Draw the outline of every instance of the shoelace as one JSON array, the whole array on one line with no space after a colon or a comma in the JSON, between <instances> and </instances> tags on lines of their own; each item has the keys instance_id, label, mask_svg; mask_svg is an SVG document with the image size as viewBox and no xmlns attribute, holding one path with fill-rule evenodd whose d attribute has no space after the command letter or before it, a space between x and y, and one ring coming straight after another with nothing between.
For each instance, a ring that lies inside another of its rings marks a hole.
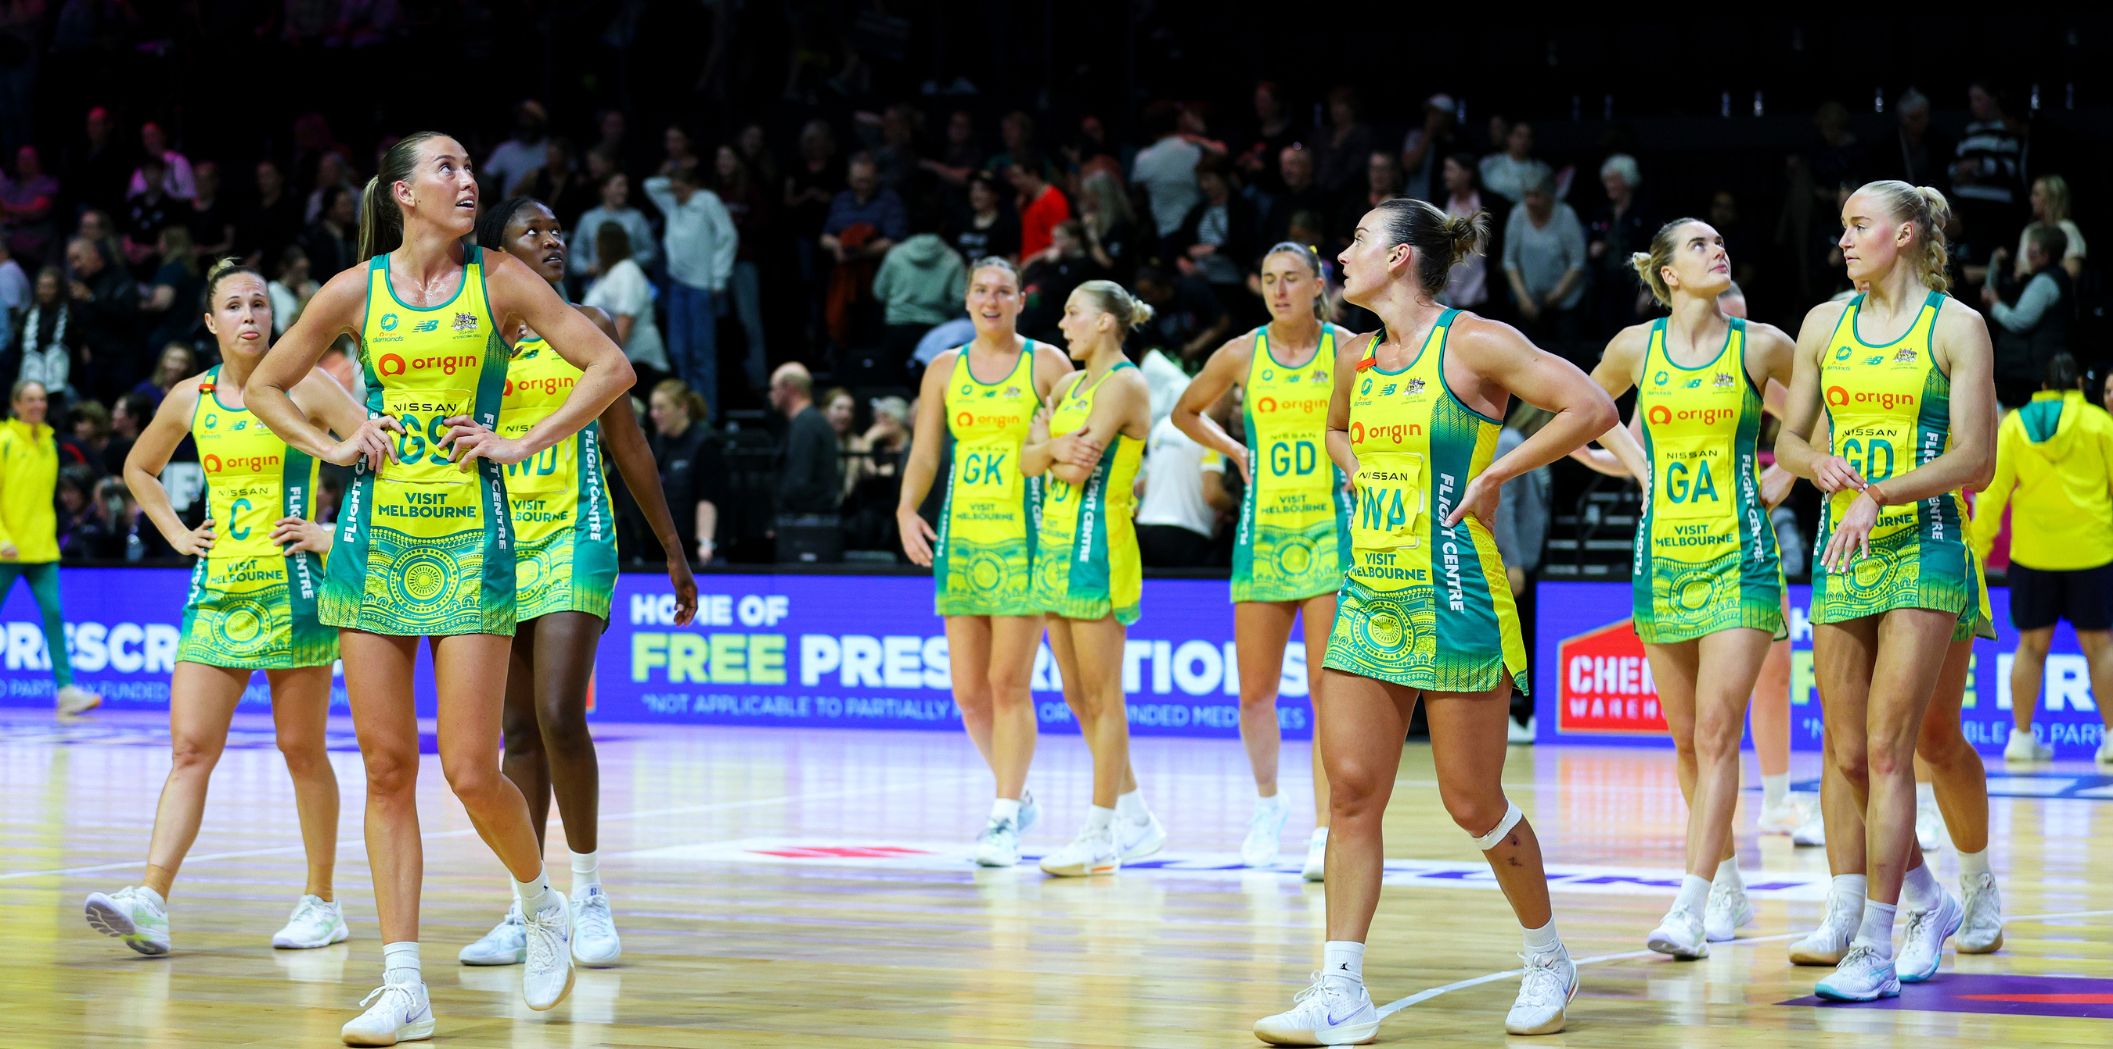
<instances>
[{"instance_id":1,"label":"shoelace","mask_svg":"<svg viewBox=\"0 0 2113 1049\"><path fill-rule=\"evenodd\" d=\"M1838 965L1837 973L1863 972L1875 972L1878 967L1878 955L1875 949L1866 945L1854 944Z\"/></svg>"},{"instance_id":2,"label":"shoelace","mask_svg":"<svg viewBox=\"0 0 2113 1049\"><path fill-rule=\"evenodd\" d=\"M575 926L592 925L598 931L605 927L613 929L613 919L606 894L594 893L583 899L576 914Z\"/></svg>"},{"instance_id":3,"label":"shoelace","mask_svg":"<svg viewBox=\"0 0 2113 1049\"><path fill-rule=\"evenodd\" d=\"M1324 974L1317 970L1309 974L1312 982L1308 987L1296 993L1293 998L1294 1006L1301 1005L1319 995L1324 988Z\"/></svg>"},{"instance_id":4,"label":"shoelace","mask_svg":"<svg viewBox=\"0 0 2113 1049\"><path fill-rule=\"evenodd\" d=\"M1565 997L1567 989L1558 967L1563 957L1559 954L1535 956L1522 953L1519 957L1525 964L1518 1002L1537 1007L1544 1007L1560 1001Z\"/></svg>"},{"instance_id":5,"label":"shoelace","mask_svg":"<svg viewBox=\"0 0 2113 1049\"><path fill-rule=\"evenodd\" d=\"M527 963L532 968L553 966L556 955L556 943L562 938L557 928L557 914L544 912L526 920L527 933L526 940L528 954Z\"/></svg>"},{"instance_id":6,"label":"shoelace","mask_svg":"<svg viewBox=\"0 0 2113 1049\"><path fill-rule=\"evenodd\" d=\"M1011 819L992 819L978 840L989 840L1004 832L1013 828L1015 821Z\"/></svg>"},{"instance_id":7,"label":"shoelace","mask_svg":"<svg viewBox=\"0 0 2113 1049\"><path fill-rule=\"evenodd\" d=\"M1938 907L1910 912L1905 932L1906 942L1913 942L1932 925L1942 908L1941 901Z\"/></svg>"},{"instance_id":8,"label":"shoelace","mask_svg":"<svg viewBox=\"0 0 2113 1049\"><path fill-rule=\"evenodd\" d=\"M415 1002L411 988L405 985L391 984L385 982L372 991L359 1002L363 1010L377 999L385 996L392 992L401 995L405 1000L400 1011L404 1015L409 1015Z\"/></svg>"}]
</instances>

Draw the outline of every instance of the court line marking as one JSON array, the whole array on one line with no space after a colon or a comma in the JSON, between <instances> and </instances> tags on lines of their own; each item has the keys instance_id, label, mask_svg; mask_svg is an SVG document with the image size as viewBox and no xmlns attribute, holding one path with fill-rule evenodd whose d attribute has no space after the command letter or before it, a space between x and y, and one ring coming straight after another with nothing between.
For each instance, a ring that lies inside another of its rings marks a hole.
<instances>
[{"instance_id":1,"label":"court line marking","mask_svg":"<svg viewBox=\"0 0 2113 1049\"><path fill-rule=\"evenodd\" d=\"M600 816L600 822L605 823L733 810L802 801L820 801L893 792L915 788L928 788L947 779L920 778L891 786L848 788L831 791L701 804ZM128 861L77 867L0 873L0 882L33 878L74 876L138 868L145 860ZM291 845L188 856L184 861L186 866L223 860L305 853L305 845ZM478 832L471 828L421 833L421 842L473 836ZM339 855L365 853L364 836L356 836L349 842L340 840ZM969 781L989 774L978 772L951 777L954 782Z\"/></svg>"},{"instance_id":2,"label":"court line marking","mask_svg":"<svg viewBox=\"0 0 2113 1049\"><path fill-rule=\"evenodd\" d=\"M1522 975L1524 969L1514 968L1467 979L1427 989L1388 1003L1377 1010L1378 1016L1383 1019L1406 1008L1455 991ZM2048 921L2113 915L2113 909L2008 916L2006 922ZM1572 960L1577 967L1608 962L1662 956L1658 952L1647 949L1591 956ZM1805 931L1763 937L1741 938L1712 945L1712 949L1722 946L1755 945L1792 940L1806 936Z\"/></svg>"}]
</instances>

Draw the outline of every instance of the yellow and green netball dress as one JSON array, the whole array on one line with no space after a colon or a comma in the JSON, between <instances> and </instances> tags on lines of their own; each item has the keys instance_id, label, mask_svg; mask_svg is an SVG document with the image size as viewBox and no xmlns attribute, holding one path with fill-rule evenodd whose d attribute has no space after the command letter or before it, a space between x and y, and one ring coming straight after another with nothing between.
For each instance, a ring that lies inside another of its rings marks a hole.
<instances>
[{"instance_id":1,"label":"yellow and green netball dress","mask_svg":"<svg viewBox=\"0 0 2113 1049\"><path fill-rule=\"evenodd\" d=\"M1040 614L1033 600L1032 572L1040 483L1021 474L1020 454L1039 402L1033 381L1036 344L1026 339L1013 371L997 383L984 383L972 374L969 346L960 347L943 397L951 451L951 465L934 548L935 606L941 616L1023 616Z\"/></svg>"},{"instance_id":2,"label":"yellow and green netball dress","mask_svg":"<svg viewBox=\"0 0 2113 1049\"><path fill-rule=\"evenodd\" d=\"M1672 360L1665 346L1667 321L1661 317L1651 328L1637 403L1653 480L1644 520L1636 535L1632 582L1634 627L1645 643L1676 643L1732 628L1755 628L1777 636L1785 630L1781 608L1783 584L1776 538L1759 494L1757 442L1763 416L1762 402L1744 362L1745 322L1731 319L1724 346L1714 360L1690 369Z\"/></svg>"},{"instance_id":3,"label":"yellow and green netball dress","mask_svg":"<svg viewBox=\"0 0 2113 1049\"><path fill-rule=\"evenodd\" d=\"M1333 389L1337 328L1323 323L1318 348L1311 361L1297 368L1284 367L1272 354L1265 327L1256 331L1249 370L1244 381L1244 426L1251 478L1243 499L1233 555L1231 598L1234 602L1298 601L1339 590L1349 554L1349 498L1340 475L1325 450L1326 421Z\"/></svg>"},{"instance_id":4,"label":"yellow and green netball dress","mask_svg":"<svg viewBox=\"0 0 2113 1049\"><path fill-rule=\"evenodd\" d=\"M486 302L480 248L468 247L460 287L451 301L430 309L399 303L389 285L387 254L373 258L361 349L369 411L395 418L406 431L397 437L398 462L386 464L380 477L360 469L345 495L320 606L320 618L329 625L385 635L436 636L477 633L511 635L515 625L515 557L505 480L500 466L480 458L469 473L452 463L441 445L449 416L465 415L497 430L510 354Z\"/></svg>"},{"instance_id":5,"label":"yellow and green netball dress","mask_svg":"<svg viewBox=\"0 0 2113 1049\"><path fill-rule=\"evenodd\" d=\"M1876 484L1937 458L1949 448L1949 379L1937 365L1932 351L1934 324L1946 296L1932 290L1907 333L1883 346L1864 342L1855 330L1863 295L1852 300L1827 345L1821 367L1821 384L1829 421L1832 454L1847 460L1867 483ZM1846 572L1833 572L1814 562L1811 619L1817 623L1836 623L1902 608L1925 608L1956 614L1969 632L1977 616L1979 582L1963 529L1968 516L1962 495L1957 490L1881 509L1870 535L1870 556L1858 558ZM1814 549L1823 549L1857 493L1845 490L1831 496Z\"/></svg>"},{"instance_id":6,"label":"yellow and green netball dress","mask_svg":"<svg viewBox=\"0 0 2113 1049\"><path fill-rule=\"evenodd\" d=\"M608 619L617 571L617 549L598 427L596 421L531 459L505 468L507 490L515 533L517 622L525 622L552 612L577 611ZM537 337L520 341L508 366L499 433L517 439L560 407L582 373Z\"/></svg>"},{"instance_id":7,"label":"yellow and green netball dress","mask_svg":"<svg viewBox=\"0 0 2113 1049\"><path fill-rule=\"evenodd\" d=\"M1444 311L1410 364L1393 373L1379 367L1373 353L1386 333L1376 334L1364 350L1353 385L1348 437L1359 462L1351 530L1353 552L1323 666L1420 690L1478 693L1496 688L1508 672L1519 691L1526 692L1526 652L1514 602L1495 540L1484 523L1469 517L1450 529L1443 524L1471 482L1494 459L1501 423L1469 408L1444 383L1443 364L1446 339L1458 310Z\"/></svg>"},{"instance_id":8,"label":"yellow and green netball dress","mask_svg":"<svg viewBox=\"0 0 2113 1049\"><path fill-rule=\"evenodd\" d=\"M338 657L338 632L318 621L317 607L325 571L315 554L304 551L288 555L271 538L276 523L286 515L312 519L319 468L316 459L288 447L246 408L229 408L218 398L218 365L202 379L190 429L205 473L208 510L216 534L214 543L194 567L183 617L178 661L235 669L282 669L331 665Z\"/></svg>"},{"instance_id":9,"label":"yellow and green netball dress","mask_svg":"<svg viewBox=\"0 0 2113 1049\"><path fill-rule=\"evenodd\" d=\"M1135 482L1143 457L1144 440L1118 433L1106 448L1085 486L1074 486L1051 474L1044 488L1040 532L1035 551L1035 603L1039 611L1069 619L1094 620L1112 615L1125 626L1138 619L1142 574L1134 524ZM1082 429L1090 418L1094 397L1110 375L1133 366L1125 360L1092 382L1082 373L1067 380L1068 390L1061 394L1048 423L1052 439Z\"/></svg>"}]
</instances>

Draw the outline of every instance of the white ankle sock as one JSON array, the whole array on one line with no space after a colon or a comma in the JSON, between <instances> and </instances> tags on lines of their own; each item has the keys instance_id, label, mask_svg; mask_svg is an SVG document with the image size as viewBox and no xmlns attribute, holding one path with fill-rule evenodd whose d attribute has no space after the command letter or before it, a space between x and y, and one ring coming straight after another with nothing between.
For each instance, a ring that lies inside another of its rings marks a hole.
<instances>
[{"instance_id":1,"label":"white ankle sock","mask_svg":"<svg viewBox=\"0 0 2113 1049\"><path fill-rule=\"evenodd\" d=\"M1957 854L1962 880L1980 874L1991 873L1987 851L1985 849L1979 852L1969 853L1963 851Z\"/></svg>"},{"instance_id":2,"label":"white ankle sock","mask_svg":"<svg viewBox=\"0 0 2113 1049\"><path fill-rule=\"evenodd\" d=\"M1900 903L1911 910L1928 910L1936 907L1940 904L1942 891L1926 863L1906 872L1903 879Z\"/></svg>"},{"instance_id":3,"label":"white ankle sock","mask_svg":"<svg viewBox=\"0 0 2113 1049\"><path fill-rule=\"evenodd\" d=\"M529 916L539 913L546 904L549 888L546 871L539 870L534 879L528 882L515 882L516 898L520 901L524 916Z\"/></svg>"},{"instance_id":4,"label":"white ankle sock","mask_svg":"<svg viewBox=\"0 0 2113 1049\"><path fill-rule=\"evenodd\" d=\"M1561 951L1562 944L1552 916L1548 923L1539 928L1523 928L1525 952L1533 957Z\"/></svg>"},{"instance_id":5,"label":"white ankle sock","mask_svg":"<svg viewBox=\"0 0 2113 1049\"><path fill-rule=\"evenodd\" d=\"M1697 875L1689 874L1684 876L1681 887L1675 901L1675 908L1685 908L1699 917L1706 904L1712 882Z\"/></svg>"},{"instance_id":6,"label":"white ankle sock","mask_svg":"<svg viewBox=\"0 0 2113 1049\"><path fill-rule=\"evenodd\" d=\"M1120 794L1114 811L1123 818L1134 820L1146 818L1149 814L1140 789Z\"/></svg>"},{"instance_id":7,"label":"white ankle sock","mask_svg":"<svg viewBox=\"0 0 2113 1049\"><path fill-rule=\"evenodd\" d=\"M1860 926L1853 942L1857 945L1871 947L1883 957L1889 959L1893 957L1892 935L1897 906L1866 899Z\"/></svg>"},{"instance_id":8,"label":"white ankle sock","mask_svg":"<svg viewBox=\"0 0 2113 1049\"><path fill-rule=\"evenodd\" d=\"M422 971L419 942L414 941L400 941L383 944L384 967L384 982L388 984L413 985L422 983Z\"/></svg>"},{"instance_id":9,"label":"white ankle sock","mask_svg":"<svg viewBox=\"0 0 2113 1049\"><path fill-rule=\"evenodd\" d=\"M1713 882L1731 885L1743 889L1743 881L1739 872L1737 858L1733 857L1721 861L1714 873Z\"/></svg>"},{"instance_id":10,"label":"white ankle sock","mask_svg":"<svg viewBox=\"0 0 2113 1049\"><path fill-rule=\"evenodd\" d=\"M1930 783L1918 783L1916 789L1918 805L1923 806L1931 806L1935 805L1934 785Z\"/></svg>"},{"instance_id":11,"label":"white ankle sock","mask_svg":"<svg viewBox=\"0 0 2113 1049\"><path fill-rule=\"evenodd\" d=\"M1099 806L1091 806L1085 828L1090 833L1106 832L1110 829L1117 814L1118 810Z\"/></svg>"},{"instance_id":12,"label":"white ankle sock","mask_svg":"<svg viewBox=\"0 0 2113 1049\"><path fill-rule=\"evenodd\" d=\"M1867 889L1867 876L1860 874L1836 875L1832 877L1830 888L1830 901L1836 897L1851 898L1859 902L1864 899Z\"/></svg>"},{"instance_id":13,"label":"white ankle sock","mask_svg":"<svg viewBox=\"0 0 2113 1049\"><path fill-rule=\"evenodd\" d=\"M1764 804L1772 806L1781 804L1788 799L1789 773L1762 776Z\"/></svg>"},{"instance_id":14,"label":"white ankle sock","mask_svg":"<svg viewBox=\"0 0 2113 1049\"><path fill-rule=\"evenodd\" d=\"M1323 975L1327 978L1343 979L1359 984L1363 983L1362 964L1367 946L1359 941L1325 941L1324 949Z\"/></svg>"},{"instance_id":15,"label":"white ankle sock","mask_svg":"<svg viewBox=\"0 0 2113 1049\"><path fill-rule=\"evenodd\" d=\"M998 798L994 800L989 819L995 821L1012 820L1017 824L1019 813L1023 805L1023 801L1018 799Z\"/></svg>"},{"instance_id":16,"label":"white ankle sock","mask_svg":"<svg viewBox=\"0 0 2113 1049\"><path fill-rule=\"evenodd\" d=\"M600 883L597 851L584 852L571 852L572 886L575 897L584 896L589 889L600 888Z\"/></svg>"}]
</instances>

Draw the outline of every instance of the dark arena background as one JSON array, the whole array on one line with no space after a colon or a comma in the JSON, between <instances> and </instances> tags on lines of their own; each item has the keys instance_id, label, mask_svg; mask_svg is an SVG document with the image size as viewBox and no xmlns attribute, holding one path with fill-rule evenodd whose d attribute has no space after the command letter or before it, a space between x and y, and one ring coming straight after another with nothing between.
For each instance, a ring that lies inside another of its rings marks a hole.
<instances>
[{"instance_id":1,"label":"dark arena background","mask_svg":"<svg viewBox=\"0 0 2113 1049\"><path fill-rule=\"evenodd\" d=\"M19 949L0 991L0 1047L326 1045L429 1037L442 1046L1242 1046L1262 1044L1572 1045L2108 1045L2113 1035L2113 717L2113 289L2113 175L2113 19L2082 13L1855 9L1837 14L1151 3L0 0L0 660L0 931ZM430 561L366 545L390 488L482 401L487 479L511 514ZM337 636L331 597L405 623L446 582L462 609L519 626L426 644L349 629L328 668L221 658ZM1548 451L1454 533L1444 418L1474 429L1472 476L1519 449ZM1914 579L1884 556L1828 549L1861 490L1884 527L1910 521ZM1447 487L1388 522L1384 488L1340 472L1396 455ZM1669 425L1710 366L1742 420L1705 438ZM624 363L630 390L537 444L530 428ZM570 946L539 921L517 794L528 801ZM1356 568L1375 545L1421 562L1423 585L1380 594ZM1668 562L1706 497L1730 567ZM1450 667L1484 655L1490 686L1384 677L1379 656ZM1231 597L1319 558L1351 567L1282 602ZM1882 942L1898 992L1842 1002L1852 957ZM576 323L528 272L598 321L525 349L529 299ZM1453 245L1433 229L1481 213L1488 230L1426 289L1414 266ZM1639 483L1587 409L1609 399L1660 479ZM1363 422L1415 413L1413 447L1366 450ZM274 398L328 423L316 449L266 416ZM421 351L459 344L481 354L416 389ZM1874 187L1892 179L1942 195L1920 223ZM361 247L370 213L442 235ZM528 606L551 581L607 593L547 615ZM363 410L380 475L335 454ZM1428 582L1467 565L1471 629ZM1882 503L1914 473L1973 462L1949 484ZM291 401L255 377L312 350ZM516 556L520 570L468 578L462 550ZM569 953L578 967L552 1009L534 982ZM1013 588L1022 606L966 613L946 602ZM1849 619L1824 609L1905 590L1919 595ZM1915 416L1876 386L1913 365ZM1644 635L1707 619L1716 634L1646 645ZM1500 339L1544 378L1493 370ZM386 1038L344 1025L402 1004ZM1890 894L1901 947L1868 933ZM1837 498L1813 483L1838 464L1860 476ZM457 397L428 420L399 393ZM1943 263L1899 278L1940 237Z\"/></svg>"}]
</instances>

